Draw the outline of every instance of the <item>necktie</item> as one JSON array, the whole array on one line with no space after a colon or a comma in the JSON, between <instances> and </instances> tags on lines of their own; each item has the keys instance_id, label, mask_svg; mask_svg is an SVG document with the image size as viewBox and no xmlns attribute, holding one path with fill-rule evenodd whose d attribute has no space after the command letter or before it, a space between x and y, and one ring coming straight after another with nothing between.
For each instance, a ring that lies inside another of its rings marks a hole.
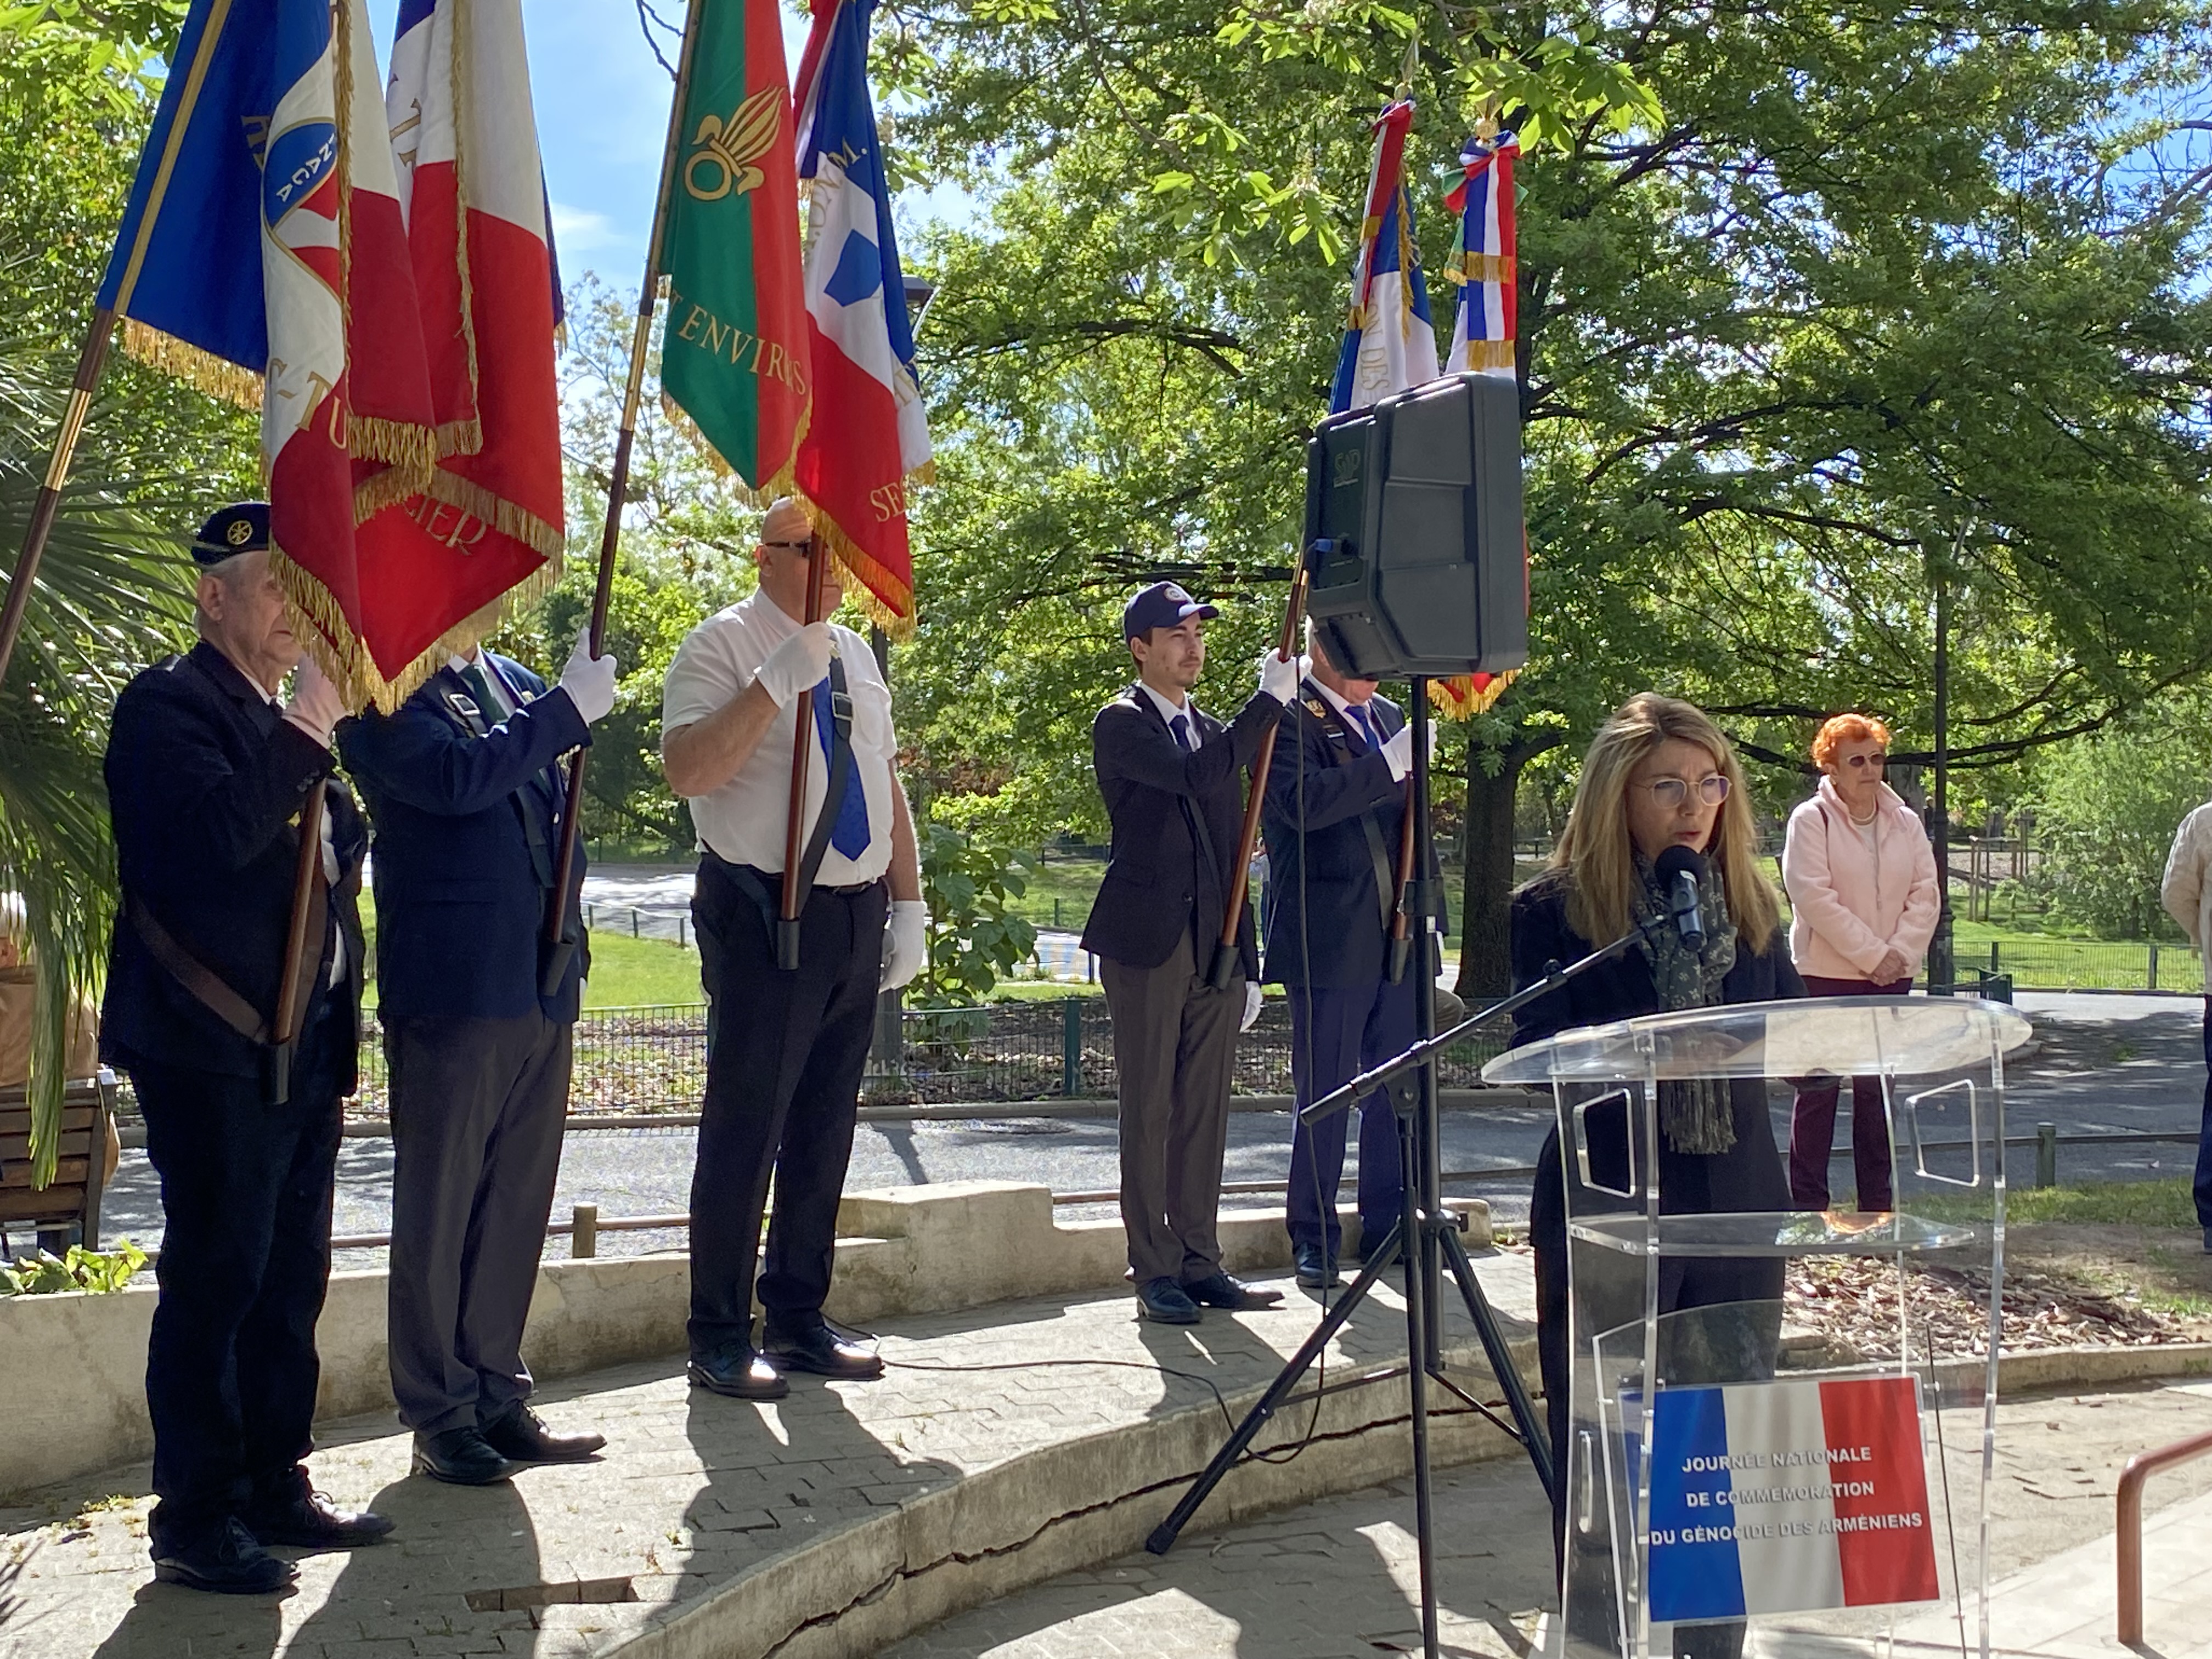
<instances>
[{"instance_id":1,"label":"necktie","mask_svg":"<svg viewBox=\"0 0 2212 1659\"><path fill-rule=\"evenodd\" d=\"M1365 744L1370 750L1377 746L1376 734L1366 710L1358 704L1347 704L1346 712Z\"/></svg>"},{"instance_id":2,"label":"necktie","mask_svg":"<svg viewBox=\"0 0 2212 1659\"><path fill-rule=\"evenodd\" d=\"M830 836L830 846L848 859L856 859L867 848L871 837L866 798L849 742L842 753L845 788ZM814 687L811 702L817 732L826 757L832 753L833 718L831 683L827 678Z\"/></svg>"},{"instance_id":3,"label":"necktie","mask_svg":"<svg viewBox=\"0 0 2212 1659\"><path fill-rule=\"evenodd\" d=\"M1189 741L1189 725L1187 714L1180 713L1173 716L1170 723L1171 731L1179 747L1188 752L1193 747Z\"/></svg>"},{"instance_id":4,"label":"necktie","mask_svg":"<svg viewBox=\"0 0 2212 1659\"><path fill-rule=\"evenodd\" d=\"M504 718L500 702L494 695L480 662L471 662L462 671L462 675L487 726L500 725Z\"/></svg>"}]
</instances>

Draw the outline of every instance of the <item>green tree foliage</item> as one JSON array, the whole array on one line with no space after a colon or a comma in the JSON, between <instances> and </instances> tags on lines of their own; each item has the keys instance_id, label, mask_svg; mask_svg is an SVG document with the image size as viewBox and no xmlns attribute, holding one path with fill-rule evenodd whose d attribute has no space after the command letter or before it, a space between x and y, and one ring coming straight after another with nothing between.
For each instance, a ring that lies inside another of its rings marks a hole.
<instances>
[{"instance_id":1,"label":"green tree foliage","mask_svg":"<svg viewBox=\"0 0 2212 1659\"><path fill-rule=\"evenodd\" d=\"M94 401L0 701L0 884L23 893L43 1013L33 1045L35 1170L51 1178L60 1097L63 1010L99 982L113 916L113 858L100 764L113 697L137 670L190 639L190 566L182 541L211 502L251 489L258 465L251 419L127 362L113 363ZM146 71L173 40L182 7L131 0L111 8L38 3L0 12L0 311L9 320L0 339L0 545L10 572L46 462L76 357L155 96Z\"/></svg>"},{"instance_id":2,"label":"green tree foliage","mask_svg":"<svg viewBox=\"0 0 2212 1659\"><path fill-rule=\"evenodd\" d=\"M1096 829L1084 731L1126 666L1112 628L1117 601L1139 577L1177 573L1227 602L1211 701L1233 704L1268 629L1303 505L1301 441L1326 404L1373 110L1395 90L1411 34L1422 36L1409 166L1428 268L1438 271L1451 227L1438 204L1462 137L1493 96L1522 135L1520 309L1534 615L1530 671L1467 736L1466 985L1483 990L1502 979L1510 805L1521 766L1553 748L1577 749L1605 708L1649 684L1715 704L1760 754L1794 756L1818 714L1857 704L1927 731L1930 577L1949 584L1960 623L1952 696L1971 759L2000 760L2099 723L2212 665L2203 405L2212 375L2203 168L2188 125L2206 79L2203 0L2096 0L2054 13L2038 0L1854 10L1796 3L1564 13L1530 5L1410 9L1324 0L1298 9L1164 7L1142 0L949 0L902 9L889 73L916 109L899 127L912 166L982 193L988 220L923 242L939 291L921 341L944 477L921 526L923 627L907 684L927 773L972 822Z\"/></svg>"},{"instance_id":3,"label":"green tree foliage","mask_svg":"<svg viewBox=\"0 0 2212 1659\"><path fill-rule=\"evenodd\" d=\"M2182 818L2212 794L2212 701L2200 692L2164 697L2087 740L2065 745L2040 758L2034 770L2035 839L2044 855L2033 884L2047 896L2055 917L2104 938L2178 939L2183 935L2160 904L2160 879L2173 835Z\"/></svg>"},{"instance_id":4,"label":"green tree foliage","mask_svg":"<svg viewBox=\"0 0 2212 1659\"><path fill-rule=\"evenodd\" d=\"M927 963L906 994L910 1003L924 1007L971 1006L1030 957L1036 946L1036 928L1012 908L1025 892L1037 860L1029 851L1010 851L963 834L948 825L925 820L917 823L923 890L928 909Z\"/></svg>"}]
</instances>

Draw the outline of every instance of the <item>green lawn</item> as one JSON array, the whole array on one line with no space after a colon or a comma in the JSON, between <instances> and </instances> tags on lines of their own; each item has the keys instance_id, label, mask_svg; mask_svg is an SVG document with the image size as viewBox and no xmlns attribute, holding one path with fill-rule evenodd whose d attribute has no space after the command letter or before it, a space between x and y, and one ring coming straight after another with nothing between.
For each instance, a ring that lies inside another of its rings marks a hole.
<instances>
[{"instance_id":1,"label":"green lawn","mask_svg":"<svg viewBox=\"0 0 2212 1659\"><path fill-rule=\"evenodd\" d=\"M664 940L633 938L610 931L595 931L592 936L592 969L586 988L585 1007L594 1008L696 1003L702 1001L698 952ZM374 934L374 912L364 905L363 924L373 947ZM373 1008L377 1002L376 988L373 978L367 989L366 1003Z\"/></svg>"}]
</instances>

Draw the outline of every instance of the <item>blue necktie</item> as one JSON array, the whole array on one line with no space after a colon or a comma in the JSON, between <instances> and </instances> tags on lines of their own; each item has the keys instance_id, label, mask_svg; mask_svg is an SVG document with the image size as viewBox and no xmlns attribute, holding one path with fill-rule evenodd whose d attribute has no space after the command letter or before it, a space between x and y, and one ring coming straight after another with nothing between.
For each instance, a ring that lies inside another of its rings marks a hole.
<instances>
[{"instance_id":1,"label":"blue necktie","mask_svg":"<svg viewBox=\"0 0 2212 1659\"><path fill-rule=\"evenodd\" d=\"M848 859L856 859L867 848L871 837L865 794L849 742L842 752L845 788L830 836L830 846ZM811 702L816 727L825 757L832 752L833 717L831 682L826 678L813 689Z\"/></svg>"},{"instance_id":2,"label":"blue necktie","mask_svg":"<svg viewBox=\"0 0 2212 1659\"><path fill-rule=\"evenodd\" d=\"M1364 708L1358 704L1346 704L1346 712L1357 727L1366 746L1371 750L1378 746L1376 732Z\"/></svg>"},{"instance_id":3,"label":"blue necktie","mask_svg":"<svg viewBox=\"0 0 2212 1659\"><path fill-rule=\"evenodd\" d=\"M1180 748L1188 752L1193 748L1188 739L1189 734L1188 721L1186 714L1180 713L1173 716L1170 723L1171 731Z\"/></svg>"}]
</instances>

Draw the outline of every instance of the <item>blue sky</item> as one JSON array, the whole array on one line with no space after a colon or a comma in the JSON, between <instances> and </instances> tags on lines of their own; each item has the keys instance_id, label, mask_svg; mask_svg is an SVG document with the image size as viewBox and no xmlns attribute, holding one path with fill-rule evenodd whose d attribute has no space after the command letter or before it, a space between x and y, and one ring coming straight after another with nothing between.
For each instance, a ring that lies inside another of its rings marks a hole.
<instances>
[{"instance_id":1,"label":"blue sky","mask_svg":"<svg viewBox=\"0 0 2212 1659\"><path fill-rule=\"evenodd\" d=\"M592 270L617 289L633 289L641 275L668 118L672 84L641 36L634 0L523 0L539 137L563 280L569 283ZM945 213L964 217L965 198L934 191L902 202L901 224ZM387 66L397 0L368 0L380 64ZM807 21L787 6L783 20L787 67L794 70L807 33ZM659 15L680 26L684 0L655 0ZM672 61L677 51L672 40L662 48Z\"/></svg>"}]
</instances>

